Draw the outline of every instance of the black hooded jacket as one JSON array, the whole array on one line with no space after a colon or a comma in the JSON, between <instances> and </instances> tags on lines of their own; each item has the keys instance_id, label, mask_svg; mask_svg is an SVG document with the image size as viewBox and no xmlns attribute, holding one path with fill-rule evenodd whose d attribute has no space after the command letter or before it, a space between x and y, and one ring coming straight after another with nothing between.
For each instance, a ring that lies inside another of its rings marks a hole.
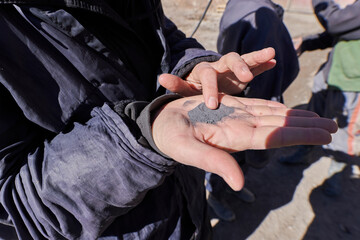
<instances>
[{"instance_id":1,"label":"black hooded jacket","mask_svg":"<svg viewBox=\"0 0 360 240\"><path fill-rule=\"evenodd\" d=\"M171 73L183 77L200 61L215 61L220 57L215 53L206 51L193 39L188 39L164 16L160 1L154 0L127 1L85 0L22 0L10 1L0 1L0 238L11 239L16 234L21 239L133 239L205 239L209 237L209 224L206 217L205 201L202 171L181 165L161 155L152 142L149 117L152 110L179 96L164 95L156 80L160 73Z\"/></svg>"}]
</instances>

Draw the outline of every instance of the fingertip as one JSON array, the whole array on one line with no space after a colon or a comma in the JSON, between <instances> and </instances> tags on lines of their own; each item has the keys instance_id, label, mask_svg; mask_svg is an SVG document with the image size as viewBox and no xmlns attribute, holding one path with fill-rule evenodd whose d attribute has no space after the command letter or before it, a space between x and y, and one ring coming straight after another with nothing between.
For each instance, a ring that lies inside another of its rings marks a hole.
<instances>
[{"instance_id":1,"label":"fingertip","mask_svg":"<svg viewBox=\"0 0 360 240\"><path fill-rule=\"evenodd\" d=\"M212 173L216 174L222 178L234 191L238 191L242 189L244 185L244 176L243 172L241 168L233 156L227 152L207 145L208 150L207 151L208 155L201 155L201 159L202 158L206 159L206 165L202 169Z\"/></svg>"},{"instance_id":2,"label":"fingertip","mask_svg":"<svg viewBox=\"0 0 360 240\"><path fill-rule=\"evenodd\" d=\"M166 75L169 75L166 73L162 73L164 74L160 74L159 79L162 79L166 77Z\"/></svg>"},{"instance_id":3,"label":"fingertip","mask_svg":"<svg viewBox=\"0 0 360 240\"><path fill-rule=\"evenodd\" d=\"M218 106L218 99L214 97L209 97L208 101L206 102L206 106L210 109L216 109Z\"/></svg>"},{"instance_id":4,"label":"fingertip","mask_svg":"<svg viewBox=\"0 0 360 240\"><path fill-rule=\"evenodd\" d=\"M166 82L166 80L169 74L161 74L158 79L159 83L161 84L165 82Z\"/></svg>"},{"instance_id":5,"label":"fingertip","mask_svg":"<svg viewBox=\"0 0 360 240\"><path fill-rule=\"evenodd\" d=\"M228 161L226 165L224 163L222 166L222 171L218 171L220 175L224 180L234 191L238 191L242 189L244 187L245 181L244 175L242 170L240 166L238 164L234 158L233 161Z\"/></svg>"},{"instance_id":6,"label":"fingertip","mask_svg":"<svg viewBox=\"0 0 360 240\"><path fill-rule=\"evenodd\" d=\"M319 140L315 143L312 145L326 145L331 143L332 141L332 137L331 133L327 132L324 132L319 134L323 134L320 140ZM325 131L324 129L323 131Z\"/></svg>"},{"instance_id":7,"label":"fingertip","mask_svg":"<svg viewBox=\"0 0 360 240\"><path fill-rule=\"evenodd\" d=\"M254 79L254 75L250 70L246 72L246 76L247 74L246 78L242 79L242 81L247 83L252 81Z\"/></svg>"},{"instance_id":8,"label":"fingertip","mask_svg":"<svg viewBox=\"0 0 360 240\"><path fill-rule=\"evenodd\" d=\"M224 176L223 178L226 183L235 191L240 191L244 186L245 181L244 176L242 172L242 170L240 175L235 175L235 177L233 177L230 175Z\"/></svg>"},{"instance_id":9,"label":"fingertip","mask_svg":"<svg viewBox=\"0 0 360 240\"><path fill-rule=\"evenodd\" d=\"M329 139L327 144L330 144L332 141L332 134L331 136L330 134Z\"/></svg>"},{"instance_id":10,"label":"fingertip","mask_svg":"<svg viewBox=\"0 0 360 240\"><path fill-rule=\"evenodd\" d=\"M270 59L268 63L271 65L275 66L277 63L276 59L271 59L271 61Z\"/></svg>"},{"instance_id":11,"label":"fingertip","mask_svg":"<svg viewBox=\"0 0 360 240\"><path fill-rule=\"evenodd\" d=\"M248 66L242 66L240 69L241 71L234 72L237 78L242 80L240 81L246 83L251 81L252 79L253 81L254 76L250 69L249 70ZM238 68L234 68L235 70Z\"/></svg>"},{"instance_id":12,"label":"fingertip","mask_svg":"<svg viewBox=\"0 0 360 240\"><path fill-rule=\"evenodd\" d=\"M271 55L275 56L276 53L274 48L270 47L266 48L263 50L267 51L268 54Z\"/></svg>"},{"instance_id":13,"label":"fingertip","mask_svg":"<svg viewBox=\"0 0 360 240\"><path fill-rule=\"evenodd\" d=\"M339 127L338 126L336 122L334 121L333 120L331 124L332 126L330 128L330 133L336 133L337 132Z\"/></svg>"}]
</instances>

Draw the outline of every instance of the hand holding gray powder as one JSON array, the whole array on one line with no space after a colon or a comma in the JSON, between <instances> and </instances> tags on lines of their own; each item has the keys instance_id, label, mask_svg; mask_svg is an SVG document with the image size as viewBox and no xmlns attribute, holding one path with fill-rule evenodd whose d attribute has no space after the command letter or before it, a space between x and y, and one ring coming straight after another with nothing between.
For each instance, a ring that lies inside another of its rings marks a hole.
<instances>
[{"instance_id":1,"label":"hand holding gray powder","mask_svg":"<svg viewBox=\"0 0 360 240\"><path fill-rule=\"evenodd\" d=\"M223 94L218 108L214 110L207 108L203 102L203 95L181 98L170 102L160 109L152 125L152 134L155 145L163 154L182 164L193 166L219 175L226 181L233 190L240 190L244 182L243 174L238 164L230 153L250 149L263 149L304 144L320 145L327 144L331 141L331 134L337 131L337 124L330 119L322 118L311 112L297 109L289 109L280 103L259 99L239 98Z\"/></svg>"},{"instance_id":2,"label":"hand holding gray powder","mask_svg":"<svg viewBox=\"0 0 360 240\"><path fill-rule=\"evenodd\" d=\"M233 107L229 107L221 103L220 103L218 108L213 110L214 109L210 109L204 104L206 103L202 103L192 110L188 112L188 114L190 121L193 125L200 122L200 123L215 124L222 120L223 118L228 116L233 113L234 113L235 109Z\"/></svg>"}]
</instances>

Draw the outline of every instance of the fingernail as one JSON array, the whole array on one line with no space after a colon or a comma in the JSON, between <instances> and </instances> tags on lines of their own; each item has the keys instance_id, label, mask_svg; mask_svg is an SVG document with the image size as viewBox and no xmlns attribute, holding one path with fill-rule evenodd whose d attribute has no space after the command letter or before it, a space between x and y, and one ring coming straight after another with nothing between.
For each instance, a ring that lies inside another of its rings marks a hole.
<instances>
[{"instance_id":1,"label":"fingernail","mask_svg":"<svg viewBox=\"0 0 360 240\"><path fill-rule=\"evenodd\" d=\"M218 105L217 99L213 97L210 97L208 101L208 104L209 108L214 109L216 109Z\"/></svg>"}]
</instances>

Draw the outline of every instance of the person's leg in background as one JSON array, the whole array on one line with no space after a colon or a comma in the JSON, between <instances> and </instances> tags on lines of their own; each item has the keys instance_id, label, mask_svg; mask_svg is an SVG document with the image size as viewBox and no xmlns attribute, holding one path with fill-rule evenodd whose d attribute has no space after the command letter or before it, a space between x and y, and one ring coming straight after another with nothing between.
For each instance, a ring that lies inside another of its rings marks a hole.
<instances>
[{"instance_id":1,"label":"person's leg in background","mask_svg":"<svg viewBox=\"0 0 360 240\"><path fill-rule=\"evenodd\" d=\"M344 176L343 172L346 167L350 167L350 163L353 157L359 155L360 151L360 128L359 124L360 120L360 98L358 92L346 92L338 90L329 90L327 95L325 109L325 116L334 120L338 123L339 128L337 132L333 134L331 143L323 146L324 150L331 159L331 163L328 172L328 177L323 186L323 193L330 197L335 197L341 195L343 188Z\"/></svg>"},{"instance_id":2,"label":"person's leg in background","mask_svg":"<svg viewBox=\"0 0 360 240\"><path fill-rule=\"evenodd\" d=\"M326 78L322 66L314 78L312 90L312 95L310 100L305 109L316 112L318 115L323 116L325 115L325 109L327 98L328 91L327 90L328 86L326 82ZM309 164L310 155L314 148L314 146L306 145L300 145L302 146L297 146L295 150L289 154L282 156L278 159L279 162L285 164Z\"/></svg>"},{"instance_id":3,"label":"person's leg in background","mask_svg":"<svg viewBox=\"0 0 360 240\"><path fill-rule=\"evenodd\" d=\"M242 94L246 97L253 98L260 98L282 102L282 95L285 90L296 77L299 71L299 62L289 33L282 20L284 11L282 7L268 0L259 1L243 0L229 0L220 23L220 29L217 43L218 53L225 54L231 52L235 52L243 54L269 47L274 48L276 53L275 58L277 62L276 67L255 77ZM207 174L207 188L210 193L208 200L209 205L219 217L224 220L231 220L235 218L235 213L224 200L223 194L228 194L247 203L251 203L255 201L255 195L249 189L245 188L241 191L236 192L225 186L222 179L212 174ZM268 151L248 150L239 154L243 156L237 158L243 169L246 180L246 172L245 168L249 166L257 168L264 167L269 160Z\"/></svg>"},{"instance_id":4,"label":"person's leg in background","mask_svg":"<svg viewBox=\"0 0 360 240\"><path fill-rule=\"evenodd\" d=\"M205 178L206 176L206 188L209 194L208 197L208 202L207 200L209 206L218 218L224 221L233 221L236 217L235 213L231 207L226 200L225 195L229 196L229 194L242 201L246 203L251 203L255 201L255 195L249 190L245 187L239 191L233 191L225 182L222 178L217 175L207 172ZM242 168L244 175L246 174L247 169L247 165L245 161L247 151L244 151L233 154L234 157Z\"/></svg>"}]
</instances>

